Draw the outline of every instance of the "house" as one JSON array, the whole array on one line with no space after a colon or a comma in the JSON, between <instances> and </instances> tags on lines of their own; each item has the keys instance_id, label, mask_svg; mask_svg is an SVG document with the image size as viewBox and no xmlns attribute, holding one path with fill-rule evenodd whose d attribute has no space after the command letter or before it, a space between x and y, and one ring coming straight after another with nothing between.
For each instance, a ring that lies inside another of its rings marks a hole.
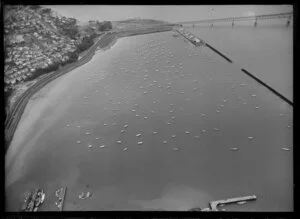
<instances>
[{"instance_id":1,"label":"house","mask_svg":"<svg viewBox=\"0 0 300 219\"><path fill-rule=\"evenodd\" d=\"M10 81L10 82L12 85L16 83L16 79L15 78L11 80Z\"/></svg>"}]
</instances>

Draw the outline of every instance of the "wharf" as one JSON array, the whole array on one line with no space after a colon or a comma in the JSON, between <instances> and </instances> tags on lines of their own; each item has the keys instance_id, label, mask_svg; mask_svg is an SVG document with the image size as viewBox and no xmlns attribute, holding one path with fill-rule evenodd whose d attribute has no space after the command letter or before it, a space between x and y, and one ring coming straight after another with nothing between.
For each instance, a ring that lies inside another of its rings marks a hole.
<instances>
[{"instance_id":1,"label":"wharf","mask_svg":"<svg viewBox=\"0 0 300 219\"><path fill-rule=\"evenodd\" d=\"M183 27L182 29L176 29L177 32L188 40L193 44L196 46L206 45L206 43L202 40L198 38L192 34L184 30L183 31Z\"/></svg>"},{"instance_id":2,"label":"wharf","mask_svg":"<svg viewBox=\"0 0 300 219\"><path fill-rule=\"evenodd\" d=\"M218 211L217 207L219 206L217 205L225 204L229 204L234 203L247 201L256 200L256 196L254 195L250 196L240 197L232 198L224 200L213 201L209 203L211 210L212 211Z\"/></svg>"},{"instance_id":3,"label":"wharf","mask_svg":"<svg viewBox=\"0 0 300 219\"><path fill-rule=\"evenodd\" d=\"M66 193L67 187L63 188L64 187L60 188L60 189L56 191L56 197L58 197L59 201L58 199L58 204L56 201L56 204L59 209L59 211L62 211L63 210L63 206Z\"/></svg>"}]
</instances>

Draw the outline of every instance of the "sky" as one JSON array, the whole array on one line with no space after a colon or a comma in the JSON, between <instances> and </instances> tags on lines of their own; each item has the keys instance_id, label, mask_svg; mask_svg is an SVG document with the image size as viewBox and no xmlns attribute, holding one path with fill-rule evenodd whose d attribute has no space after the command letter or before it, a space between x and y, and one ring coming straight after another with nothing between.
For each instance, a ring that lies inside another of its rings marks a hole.
<instances>
[{"instance_id":1,"label":"sky","mask_svg":"<svg viewBox=\"0 0 300 219\"><path fill-rule=\"evenodd\" d=\"M207 5L182 5L178 6L174 5L157 5L159 6L151 5L150 6L144 5L48 5L44 6L51 8L58 13L67 17L72 17L82 21L95 20L93 19L114 21L135 18L139 17L144 18L162 20L170 22L178 22L208 19L220 18L238 16L248 16L264 14L281 13L293 11L292 5L215 5L211 6Z\"/></svg>"}]
</instances>

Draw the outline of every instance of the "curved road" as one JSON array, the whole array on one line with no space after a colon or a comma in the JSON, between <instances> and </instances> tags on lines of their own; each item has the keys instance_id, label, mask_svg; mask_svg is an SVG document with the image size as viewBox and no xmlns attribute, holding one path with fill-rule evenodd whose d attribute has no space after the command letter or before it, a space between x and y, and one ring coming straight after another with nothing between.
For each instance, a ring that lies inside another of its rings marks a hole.
<instances>
[{"instance_id":1,"label":"curved road","mask_svg":"<svg viewBox=\"0 0 300 219\"><path fill-rule=\"evenodd\" d=\"M106 47L117 35L113 33L105 33L98 41L98 42L93 45L85 55L84 57L83 57L75 63L73 63L64 67L58 71L50 74L46 76L36 83L31 87L19 98L11 112L8 116L5 124L6 148L7 149L13 137L15 131L22 115L27 103L32 96L40 89L48 83L66 73L90 61L94 54L94 53L99 46L102 48Z\"/></svg>"},{"instance_id":2,"label":"curved road","mask_svg":"<svg viewBox=\"0 0 300 219\"><path fill-rule=\"evenodd\" d=\"M82 58L75 63L72 63L63 67L63 68L55 72L51 73L47 75L28 89L22 96L18 99L13 108L7 117L5 124L5 138L6 142L5 149L6 152L13 137L18 124L29 99L40 89L48 83L66 73L90 61L94 54L94 53L98 47L104 48L116 38L124 37L134 35L153 33L154 32L169 31L172 29L172 25L164 25L160 26L142 29L128 30L124 30L116 32L107 32L103 35L101 37L89 50Z\"/></svg>"}]
</instances>

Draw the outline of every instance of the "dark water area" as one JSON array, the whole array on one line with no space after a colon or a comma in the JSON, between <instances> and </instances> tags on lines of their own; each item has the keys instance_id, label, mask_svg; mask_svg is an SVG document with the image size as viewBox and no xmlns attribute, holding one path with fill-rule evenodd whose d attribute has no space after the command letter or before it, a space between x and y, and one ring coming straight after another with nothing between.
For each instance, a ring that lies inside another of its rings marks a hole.
<instances>
[{"instance_id":1,"label":"dark water area","mask_svg":"<svg viewBox=\"0 0 300 219\"><path fill-rule=\"evenodd\" d=\"M64 208L68 211L79 210L187 210L194 207L207 207L210 201L240 196L257 195L256 201L240 206L233 205L223 207L228 210L241 211L293 211L293 169L292 160L293 150L292 133L293 109L272 93L241 72L237 66L226 62L206 47L195 47L179 37L173 37L173 32L166 32L125 38L120 40L109 50L97 53L89 63L64 76L45 100L48 104L21 142L19 150L6 169L6 191L7 211L19 211L22 193L38 185L46 191L46 200L40 210L57 210L53 200L54 191L63 185L68 187ZM78 199L79 193L88 191L93 193L91 198L84 200ZM19 147L16 142L10 150ZM283 147L291 150L284 152ZM231 150L232 146L239 150ZM16 131L21 133L21 127Z\"/></svg>"}]
</instances>

